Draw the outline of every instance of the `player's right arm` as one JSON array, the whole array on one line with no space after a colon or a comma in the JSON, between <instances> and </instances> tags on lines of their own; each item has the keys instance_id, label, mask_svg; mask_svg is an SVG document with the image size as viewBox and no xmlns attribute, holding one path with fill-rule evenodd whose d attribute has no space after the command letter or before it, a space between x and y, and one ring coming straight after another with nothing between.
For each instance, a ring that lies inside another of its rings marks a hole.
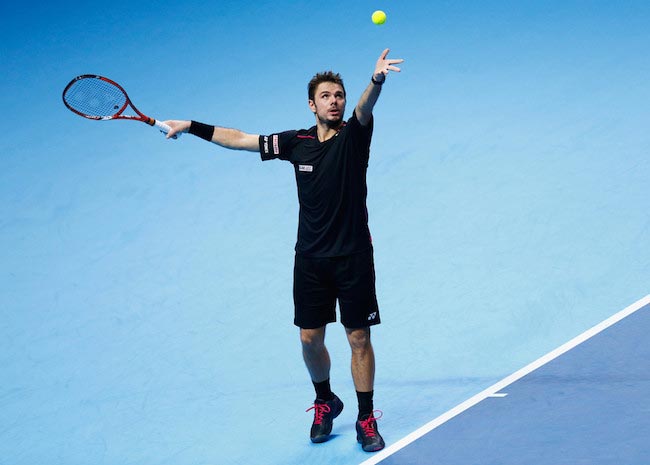
<instances>
[{"instance_id":1,"label":"player's right arm","mask_svg":"<svg viewBox=\"0 0 650 465\"><path fill-rule=\"evenodd\" d=\"M190 132L204 139L223 147L234 150L243 150L253 152L259 152L259 135L246 133L237 129L227 128L216 126L211 126L199 123L192 125L192 121L176 120L168 120L164 123L171 127L171 131L167 134L167 138L172 138L175 134ZM189 130L192 126L192 131Z\"/></svg>"}]
</instances>

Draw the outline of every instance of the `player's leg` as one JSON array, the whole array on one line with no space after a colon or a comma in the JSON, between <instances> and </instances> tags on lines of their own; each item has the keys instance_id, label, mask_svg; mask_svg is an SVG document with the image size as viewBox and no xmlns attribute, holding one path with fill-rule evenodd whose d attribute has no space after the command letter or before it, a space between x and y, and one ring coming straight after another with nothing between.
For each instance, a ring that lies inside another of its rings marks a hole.
<instances>
[{"instance_id":1,"label":"player's leg","mask_svg":"<svg viewBox=\"0 0 650 465\"><path fill-rule=\"evenodd\" d=\"M346 328L346 332L352 353L351 368L358 401L359 411L356 424L357 440L361 444L364 451L369 452L379 451L385 447L385 443L378 430L374 410L373 400L374 392L375 360L374 352L370 336L370 327L353 329Z\"/></svg>"},{"instance_id":2,"label":"player's leg","mask_svg":"<svg viewBox=\"0 0 650 465\"><path fill-rule=\"evenodd\" d=\"M375 371L375 356L370 334L370 326L381 323L375 289L375 274L372 248L365 252L353 255L341 262L337 275L339 288L339 302L341 310L341 320L346 329L346 333L351 349L351 368L359 405L359 411L356 425L357 433L357 439L365 451L372 452L384 449L384 442L377 429L376 419L373 412L374 381Z\"/></svg>"},{"instance_id":3,"label":"player's leg","mask_svg":"<svg viewBox=\"0 0 650 465\"><path fill-rule=\"evenodd\" d=\"M313 383L318 383L323 382L329 379L331 363L329 353L325 345L325 325L324 327L313 329L300 328L300 336L303 358Z\"/></svg>"},{"instance_id":4,"label":"player's leg","mask_svg":"<svg viewBox=\"0 0 650 465\"><path fill-rule=\"evenodd\" d=\"M329 439L333 426L333 421L341 412L344 406L342 401L331 391L329 374L331 364L329 354L324 342L325 336L325 327L313 329L307 329L301 328L300 335L304 360L316 392L316 398L313 405L309 410L314 410L314 417L310 433L310 440L315 443L325 442Z\"/></svg>"},{"instance_id":5,"label":"player's leg","mask_svg":"<svg viewBox=\"0 0 650 465\"><path fill-rule=\"evenodd\" d=\"M370 335L370 327L364 328L355 328L357 329L346 328L346 335L351 348L351 369L356 392L368 392L373 391L374 387L375 365L375 357ZM362 412L366 414L371 412Z\"/></svg>"},{"instance_id":6,"label":"player's leg","mask_svg":"<svg viewBox=\"0 0 650 465\"><path fill-rule=\"evenodd\" d=\"M343 403L331 390L329 377L331 364L329 354L325 345L325 328L327 323L335 321L336 317L335 309L336 299L335 293L325 278L327 267L327 260L305 258L297 255L294 270L294 295L295 315L294 322L300 329L300 336L303 358L316 392L316 398L313 406L308 410L314 410L314 417L310 433L311 441L317 443L323 442L329 439L333 424L333 420L340 414L343 408Z\"/></svg>"},{"instance_id":7,"label":"player's leg","mask_svg":"<svg viewBox=\"0 0 650 465\"><path fill-rule=\"evenodd\" d=\"M364 252L355 254L340 261L337 271L338 296L341 313L341 320L346 329L347 338L351 348L351 369L354 382L357 392L372 392L374 387L375 363L375 355L371 341L370 326L381 323L376 295L373 251L371 249ZM371 412L365 411L360 413L366 414Z\"/></svg>"}]
</instances>

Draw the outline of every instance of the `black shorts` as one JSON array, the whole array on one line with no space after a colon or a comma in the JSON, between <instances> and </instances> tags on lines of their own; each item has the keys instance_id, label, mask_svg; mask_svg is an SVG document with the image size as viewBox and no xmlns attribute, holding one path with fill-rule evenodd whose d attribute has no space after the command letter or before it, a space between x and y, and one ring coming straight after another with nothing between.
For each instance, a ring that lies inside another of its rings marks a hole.
<instances>
[{"instance_id":1,"label":"black shorts","mask_svg":"<svg viewBox=\"0 0 650 465\"><path fill-rule=\"evenodd\" d=\"M344 257L318 258L304 257L296 253L294 271L294 302L295 312L294 325L304 329L315 329L336 321L336 303L338 299L342 324L347 328L362 328L381 323L380 319L375 287L375 275L373 253L372 248L366 251Z\"/></svg>"}]
</instances>

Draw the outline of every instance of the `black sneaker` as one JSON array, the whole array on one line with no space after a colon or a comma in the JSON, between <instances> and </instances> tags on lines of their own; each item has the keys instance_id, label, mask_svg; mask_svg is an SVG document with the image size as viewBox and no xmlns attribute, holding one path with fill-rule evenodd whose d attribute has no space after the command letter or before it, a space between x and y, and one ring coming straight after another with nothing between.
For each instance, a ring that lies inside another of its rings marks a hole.
<instances>
[{"instance_id":1,"label":"black sneaker","mask_svg":"<svg viewBox=\"0 0 650 465\"><path fill-rule=\"evenodd\" d=\"M379 433L377 427L376 419L381 418L381 411L379 417L375 418L374 412L369 415L366 415L356 422L357 440L361 444L364 451L369 452L375 452L384 448L385 444L383 439Z\"/></svg>"},{"instance_id":2,"label":"black sneaker","mask_svg":"<svg viewBox=\"0 0 650 465\"><path fill-rule=\"evenodd\" d=\"M305 411L314 410L314 418L310 434L310 438L313 443L321 443L326 441L329 439L333 424L333 419L339 415L343 409L344 405L342 402L335 394L333 400L325 401L321 399L316 399L313 406Z\"/></svg>"}]
</instances>

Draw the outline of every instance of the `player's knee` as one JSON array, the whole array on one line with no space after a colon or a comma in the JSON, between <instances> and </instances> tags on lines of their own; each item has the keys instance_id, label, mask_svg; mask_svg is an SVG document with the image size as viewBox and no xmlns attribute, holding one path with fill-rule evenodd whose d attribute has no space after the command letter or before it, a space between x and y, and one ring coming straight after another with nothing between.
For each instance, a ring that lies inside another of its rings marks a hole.
<instances>
[{"instance_id":1,"label":"player's knee","mask_svg":"<svg viewBox=\"0 0 650 465\"><path fill-rule=\"evenodd\" d=\"M324 332L318 329L314 330L308 329L301 329L300 334L300 338L302 346L306 350L316 350L322 348L324 345Z\"/></svg>"},{"instance_id":2,"label":"player's knee","mask_svg":"<svg viewBox=\"0 0 650 465\"><path fill-rule=\"evenodd\" d=\"M348 340L353 351L361 351L368 350L371 346L370 332L369 328L360 328L362 329L347 330Z\"/></svg>"}]
</instances>

